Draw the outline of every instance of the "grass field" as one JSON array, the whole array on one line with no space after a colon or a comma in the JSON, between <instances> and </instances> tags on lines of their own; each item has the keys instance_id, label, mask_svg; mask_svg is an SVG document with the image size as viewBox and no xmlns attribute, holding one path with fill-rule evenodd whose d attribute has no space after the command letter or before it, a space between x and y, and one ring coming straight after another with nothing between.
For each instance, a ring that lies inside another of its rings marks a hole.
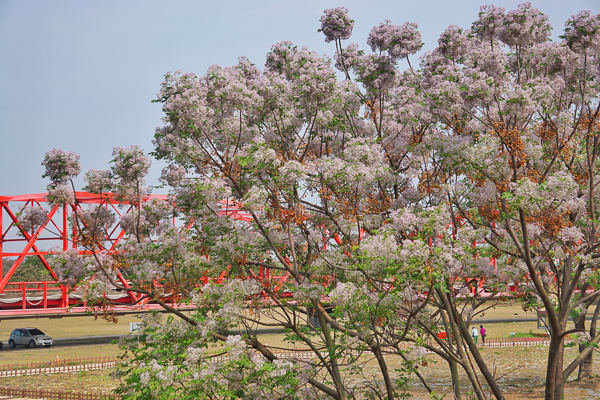
<instances>
[{"instance_id":1,"label":"grass field","mask_svg":"<svg viewBox=\"0 0 600 400\"><path fill-rule=\"evenodd\" d=\"M547 347L540 347L526 348L482 349L482 355L500 378L499 383L506 394L507 400L537 400L543 398L543 390ZM119 385L119 380L110 375L114 369L99 371L80 372L7 378L0 378L0 385L31 388L44 387L62 390L72 390L80 392L110 392ZM446 394L446 399L451 398L451 389L447 364L432 356L429 361L418 368L438 394ZM568 382L565 399L594 400L600 399L600 378L596 376L585 382ZM108 345L68 349L72 353L63 353L76 355L80 351L91 351L96 355L114 351L117 347ZM414 377L408 391L414 400L423 400L431 398ZM46 349L10 353L46 355L50 356L54 353ZM470 389L467 380L461 372L463 393ZM575 355L575 349L567 349L566 359L572 359ZM372 361L374 374L376 371L375 362ZM276 337L266 337L267 342ZM366 366L367 374L370 367ZM393 362L389 365L394 368Z\"/></svg>"},{"instance_id":2,"label":"grass field","mask_svg":"<svg viewBox=\"0 0 600 400\"><path fill-rule=\"evenodd\" d=\"M56 361L57 357L61 360L95 357L113 357L118 355L120 351L117 345L109 344L102 344L100 345L72 346L73 347L59 347L27 349L16 351L2 351L0 357L0 366L28 363L36 363L52 361Z\"/></svg>"},{"instance_id":3,"label":"grass field","mask_svg":"<svg viewBox=\"0 0 600 400\"><path fill-rule=\"evenodd\" d=\"M8 337L14 328L35 327L40 329L54 338L85 337L89 336L120 335L129 333L129 322L139 322L139 318L135 315L119 316L117 324L99 318L95 320L93 316L78 316L55 319L42 318L36 319L8 319L0 320L0 339L7 347ZM527 337L531 333L542 334L543 330L537 329L537 323L521 320L535 317L534 313L525 313L519 306L506 303L486 311L484 317L476 317L472 323L479 328L481 319L514 319L514 322L484 324L487 331L488 338L511 338L511 333L515 332L515 337ZM270 346L275 347L290 346L283 342L283 335L262 335L263 340ZM116 346L109 346L105 349L100 346L101 352L99 356L116 354ZM90 350L89 346L83 346L77 353L81 356ZM38 354L41 349L35 349L31 356L23 352L18 352L24 357L30 357L34 354ZM49 351L63 352L67 349L53 348ZM0 362L4 364L7 354L0 358ZM568 323L570 329L573 323Z\"/></svg>"},{"instance_id":4,"label":"grass field","mask_svg":"<svg viewBox=\"0 0 600 400\"><path fill-rule=\"evenodd\" d=\"M482 349L484 356L502 378L501 384L507 392L507 400L542 399L547 347L538 347L530 348ZM88 316L57 319L38 319L4 320L0 321L0 338L7 346L7 339L12 329L20 327L36 327L56 338L78 337L125 334L129 332L129 322L139 322L138 316L120 316L117 324ZM120 383L109 375L111 370L90 372L0 379L0 384L16 387L38 387L42 385L55 389L85 391L111 391ZM62 360L92 357L115 357L121 352L116 344L27 349L18 351L5 351L0 353L0 365L55 361L57 356ZM544 333L537 329L537 323L522 319L534 318L535 314L525 312L516 305L502 304L493 309L488 310L483 317L476 317L472 323L479 327L481 319L514 319L514 322L492 323L484 323L489 338L509 338L512 331L518 336L526 336L530 333ZM421 371L436 387L439 392L449 393L449 377L447 365L432 357L430 364L421 367ZM600 398L600 378L596 377L584 383L572 382L568 384L567 398L596 400ZM276 353L279 346L289 348L290 344L283 342L284 334L260 335L261 340ZM429 397L416 382L409 390L415 399L425 399ZM575 357L575 348L567 349L566 363ZM306 347L298 344L298 348Z\"/></svg>"},{"instance_id":5,"label":"grass field","mask_svg":"<svg viewBox=\"0 0 600 400\"><path fill-rule=\"evenodd\" d=\"M129 322L139 322L139 318L134 315L118 316L118 323L108 322L99 318L95 319L91 316L71 316L58 319L41 318L21 319L0 319L0 340L6 341L13 329L25 327L36 327L54 337L59 338L94 336L125 334L129 332ZM472 323L478 326L481 319L514 319L516 323L493 324L496 328L487 330L489 337L507 337L512 330L507 327L512 324L520 330L526 329L527 333L531 329L535 332L543 332L538 330L536 322L523 322L518 320L536 317L535 313L526 313L516 304L505 303L497 306L493 309L487 310L484 315L475 317Z\"/></svg>"},{"instance_id":6,"label":"grass field","mask_svg":"<svg viewBox=\"0 0 600 400\"><path fill-rule=\"evenodd\" d=\"M16 328L35 327L43 331L54 338L61 338L125 334L129 333L129 322L139 322L139 318L132 315L118 317L118 323L108 322L99 318L95 320L93 316L86 316L66 317L58 319L38 318L40 319L4 319L0 321L0 340L6 343L12 330Z\"/></svg>"}]
</instances>

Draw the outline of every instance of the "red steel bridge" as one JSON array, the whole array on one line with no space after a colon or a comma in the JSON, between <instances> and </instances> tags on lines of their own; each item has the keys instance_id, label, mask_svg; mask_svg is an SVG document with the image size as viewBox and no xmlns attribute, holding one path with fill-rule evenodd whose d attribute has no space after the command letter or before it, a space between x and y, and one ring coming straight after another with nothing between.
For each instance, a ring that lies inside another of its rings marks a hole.
<instances>
[{"instance_id":1,"label":"red steel bridge","mask_svg":"<svg viewBox=\"0 0 600 400\"><path fill-rule=\"evenodd\" d=\"M81 212L93 204L99 204L111 210L120 216L131 210L131 205L121 203L113 198L111 194L98 195L85 192L76 192L76 202L72 205L55 205L51 207L46 200L47 193L11 196L0 196L0 317L73 314L83 313L87 310L80 296L60 280L46 258L52 252L47 249L58 248L63 250L77 249L77 231L75 226L70 223L70 217L76 212ZM114 290L105 294L106 298L115 304L115 313L137 312L160 308L159 306L140 299L140 295L134 292ZM53 280L33 282L18 282L11 278L23 264L26 257L38 257ZM47 221L34 231L28 231L19 226L19 215L26 206L42 208L47 214ZM126 234L117 223L108 231L104 240L106 247L113 251ZM238 208L234 203L223 201L222 215L238 220L249 221L252 217ZM261 272L258 278L280 288L287 279L289 275L273 276L266 270ZM124 287L130 287L128 282L119 271L118 278ZM167 199L165 195L150 195L144 201L154 198ZM214 280L219 283L225 276L226 272Z\"/></svg>"},{"instance_id":2,"label":"red steel bridge","mask_svg":"<svg viewBox=\"0 0 600 400\"><path fill-rule=\"evenodd\" d=\"M70 221L70 217L76 212L81 212L91 205L98 204L111 210L120 216L130 211L133 206L116 201L111 194L98 195L85 192L76 192L76 202L72 205L49 205L46 200L47 193L11 196L0 196L0 318L9 318L33 316L53 316L82 315L87 308L80 296L60 280L45 257L52 253L50 249L77 249L77 229ZM116 314L141 312L153 309L162 310L161 306L141 299L139 294L129 291L119 291L115 289L104 296L114 304ZM36 257L47 270L52 280L32 282L15 281L12 276L21 268L26 257ZM28 231L19 226L19 215L26 206L42 208L47 216L46 221L34 231ZM288 273L273 275L267 270L261 269L257 277L262 283L276 290L280 290L289 277ZM231 201L222 201L221 215L248 223L252 217ZM117 222L107 233L104 239L105 246L113 252L126 234ZM472 296L483 296L492 295L483 290L480 279L472 280L468 286ZM130 287L128 280L118 271L118 279L125 288ZM209 280L220 284L225 277L226 270L218 277ZM511 295L517 290L516 285L511 285L503 295ZM166 195L150 195L144 201L154 198L167 199ZM332 238L339 243L339 238L335 234ZM174 307L188 307L174 303Z\"/></svg>"}]
</instances>

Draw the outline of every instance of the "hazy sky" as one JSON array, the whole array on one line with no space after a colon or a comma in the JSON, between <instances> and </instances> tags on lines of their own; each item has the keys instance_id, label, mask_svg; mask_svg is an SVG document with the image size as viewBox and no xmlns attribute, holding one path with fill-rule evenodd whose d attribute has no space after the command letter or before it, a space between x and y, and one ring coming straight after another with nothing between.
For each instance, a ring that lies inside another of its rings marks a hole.
<instances>
[{"instance_id":1,"label":"hazy sky","mask_svg":"<svg viewBox=\"0 0 600 400\"><path fill-rule=\"evenodd\" d=\"M247 56L262 69L266 54L273 44L287 39L322 54L333 55L335 46L324 42L323 34L317 32L320 17L325 8L345 6L355 21L354 32L348 43L356 42L366 49L366 38L371 28L387 18L397 25L409 21L418 23L425 43L424 51L432 49L442 31L451 24L469 28L483 3L471 1L432 0L412 1L289 1L229 1L27 0L0 0L0 196L43 192L47 183L40 164L45 152L55 147L81 153L82 169L107 169L113 147L139 144L146 152L153 151L151 142L155 128L161 125L161 105L151 103L166 71L180 70L202 75L211 64L234 65L239 56ZM548 16L554 28L554 38L561 34L566 19L582 10L600 13L600 0L539 0L531 2ZM155 183L162 167L155 161L148 184ZM522 1L495 1L496 5L513 10Z\"/></svg>"}]
</instances>

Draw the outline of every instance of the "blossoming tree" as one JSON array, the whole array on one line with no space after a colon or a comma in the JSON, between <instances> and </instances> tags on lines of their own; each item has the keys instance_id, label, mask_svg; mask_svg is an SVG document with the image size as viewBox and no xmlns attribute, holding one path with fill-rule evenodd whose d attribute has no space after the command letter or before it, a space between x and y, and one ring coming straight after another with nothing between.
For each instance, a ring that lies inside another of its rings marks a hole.
<instances>
[{"instance_id":1,"label":"blossoming tree","mask_svg":"<svg viewBox=\"0 0 600 400\"><path fill-rule=\"evenodd\" d=\"M445 124L431 141L438 176L448 197L453 216L478 231L485 232L486 251L496 259L498 271L520 270L526 274L527 306L537 309L544 308L548 314L547 323L551 336L546 383L546 399L563 397L563 341L566 334L584 331L583 326L567 331L568 316L577 314L598 298L597 283L597 201L599 110L598 93L599 83L600 17L581 12L567 21L562 42L549 42L550 27L547 17L527 3L505 15L502 9L485 6L470 32L452 26L442 36L439 47L423 58L423 90L449 106L436 108Z\"/></svg>"},{"instance_id":2,"label":"blossoming tree","mask_svg":"<svg viewBox=\"0 0 600 400\"><path fill-rule=\"evenodd\" d=\"M333 61L286 41L273 45L262 71L243 56L234 67L213 66L203 75L167 73L157 100L163 104L165 126L156 130L154 156L169 163L161 179L171 187L171 201L141 204L149 161L139 148L115 149L113 169L87 173L87 190L97 193L113 192L121 200L137 206L119 221L129 238L117 252L106 251L98 233L114 224L115 216L98 207L76 217L80 240L92 252L84 257L69 251L52 260L62 277L76 283L89 299L101 300L104 289L121 286L114 276L118 269L128 276L130 289L163 306L173 315L165 320L155 315L144 316L145 341L126 344L137 362L124 369L126 383L120 390L133 398L214 398L331 397L341 399L360 397L398 398L405 394L407 373L413 373L432 391L415 366L427 349L448 362L456 399L461 397L458 369L462 367L478 399L485 399L479 373L498 400L504 396L468 333L468 322L486 301L468 295L475 281L496 299L509 283L521 283L527 307L546 307L551 338L545 399L562 398L563 344L568 316L599 295L582 289L594 287L598 243L596 229L598 127L599 17L583 12L567 21L563 43L550 42L548 18L527 3L506 14L503 9L485 5L469 31L451 25L441 36L436 48L422 56L419 69L412 66L411 58L423 45L415 23L395 25L389 20L373 28L367 40L372 54L341 42L351 37L353 22L344 8L325 10L320 31L337 46ZM72 203L74 188L66 185L80 170L76 155L54 150L45 159L52 201ZM311 356L283 360L257 336L257 328L284 328L287 343L309 349ZM250 216L245 222L223 217L224 208L239 207ZM267 279L268 271L290 276L283 288L277 288ZM197 306L187 314L169 305L176 299ZM363 367L372 359L380 372L375 378L364 373ZM222 282L204 284L207 279L226 276ZM184 224L179 228L172 224L174 216Z\"/></svg>"}]
</instances>

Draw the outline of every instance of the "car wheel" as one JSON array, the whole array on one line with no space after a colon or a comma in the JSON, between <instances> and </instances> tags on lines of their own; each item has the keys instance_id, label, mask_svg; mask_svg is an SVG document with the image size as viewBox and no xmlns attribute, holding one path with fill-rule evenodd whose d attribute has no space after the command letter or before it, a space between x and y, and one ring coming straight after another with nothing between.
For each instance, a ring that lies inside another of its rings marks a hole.
<instances>
[{"instance_id":1,"label":"car wheel","mask_svg":"<svg viewBox=\"0 0 600 400\"><path fill-rule=\"evenodd\" d=\"M34 348L35 346L35 342L32 340L30 340L28 344L29 349L30 348Z\"/></svg>"},{"instance_id":2,"label":"car wheel","mask_svg":"<svg viewBox=\"0 0 600 400\"><path fill-rule=\"evenodd\" d=\"M9 347L12 349L16 348L15 347L15 342L13 340L9 340Z\"/></svg>"}]
</instances>

